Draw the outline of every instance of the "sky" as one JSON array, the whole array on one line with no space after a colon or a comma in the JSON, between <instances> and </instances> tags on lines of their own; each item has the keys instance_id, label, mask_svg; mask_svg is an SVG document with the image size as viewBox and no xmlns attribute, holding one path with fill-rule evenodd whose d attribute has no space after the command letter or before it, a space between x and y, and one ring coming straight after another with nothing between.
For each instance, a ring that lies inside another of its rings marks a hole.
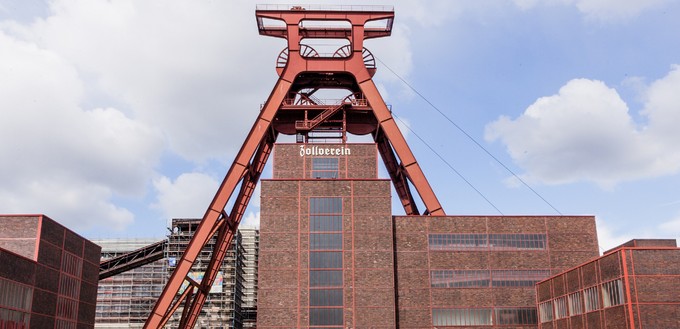
<instances>
[{"instance_id":1,"label":"sky","mask_svg":"<svg viewBox=\"0 0 680 329\"><path fill-rule=\"evenodd\" d=\"M599 244L603 251L633 238L680 238L680 37L680 0L451 0L414 1L398 0L391 2L360 1L364 4L393 4L396 17L391 37L367 41L366 46L379 60L375 81L402 127L411 148L448 215L596 215ZM276 81L275 61L285 41L257 35L254 1L87 0L0 0L0 214L45 214L90 239L165 236L170 218L201 218ZM259 224L259 199L255 196L242 223L253 227ZM347 1L329 1L324 4L353 4ZM263 178L271 177L271 168L266 168Z\"/></svg>"}]
</instances>

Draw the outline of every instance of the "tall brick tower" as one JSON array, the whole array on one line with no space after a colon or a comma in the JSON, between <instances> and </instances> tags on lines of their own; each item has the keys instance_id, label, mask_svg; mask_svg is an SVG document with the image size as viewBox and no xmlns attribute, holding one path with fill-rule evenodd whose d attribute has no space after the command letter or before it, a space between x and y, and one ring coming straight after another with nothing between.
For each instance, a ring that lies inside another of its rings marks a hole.
<instances>
[{"instance_id":1,"label":"tall brick tower","mask_svg":"<svg viewBox=\"0 0 680 329\"><path fill-rule=\"evenodd\" d=\"M232 238L252 195L278 134L296 135L298 144L279 147L281 153L277 158L277 178L288 179L288 183L269 181L265 189L274 202L276 193L282 191L298 194L295 209L277 208L286 219L271 217L263 228L269 227L271 236L297 243L290 253L262 254L261 266L273 269L290 266L295 269L284 273L292 280L288 286L293 294L280 301L296 310L293 326L341 326L345 323L381 324L394 328L394 301L387 301L386 296L394 293L391 271L390 194L389 181L377 181L377 153L381 156L406 215L446 215L371 78L376 72L376 59L364 45L365 39L390 36L394 15L393 7L375 6L309 6L263 5L257 7L256 16L260 35L286 39L287 45L275 61L279 78L250 132L147 321L145 328L162 328L175 310L182 309L181 328L191 328L195 323ZM216 241L210 262L201 283L187 276L203 246L216 235ZM347 145L347 134L372 135L375 145ZM329 101L319 100L318 93L326 89L345 93L341 99ZM337 47L329 52L318 51L311 45L316 41L336 43ZM351 245L359 239L371 239L371 250L354 250ZM374 294L359 296L353 285L374 286ZM259 288L263 291L259 304L268 304L266 276ZM415 189L425 209L419 210L410 187ZM230 213L224 209L230 201L234 204ZM269 209L272 205L265 201L262 208ZM370 278L382 278L380 282L369 282ZM281 293L282 285L272 287ZM180 289L187 282L188 289Z\"/></svg>"},{"instance_id":2,"label":"tall brick tower","mask_svg":"<svg viewBox=\"0 0 680 329\"><path fill-rule=\"evenodd\" d=\"M377 179L377 149L375 144L276 144L274 150L274 178L262 181L261 236L259 274L258 328L312 328L319 326L326 328L396 328L394 264L390 185L389 180ZM311 148L317 152L305 152Z\"/></svg>"}]
</instances>

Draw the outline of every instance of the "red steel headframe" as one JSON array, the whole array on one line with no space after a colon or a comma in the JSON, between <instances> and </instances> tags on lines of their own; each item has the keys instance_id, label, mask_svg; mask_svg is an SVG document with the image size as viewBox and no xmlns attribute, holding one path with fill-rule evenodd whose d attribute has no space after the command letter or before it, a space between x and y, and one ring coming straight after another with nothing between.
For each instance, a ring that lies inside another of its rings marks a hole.
<instances>
[{"instance_id":1,"label":"red steel headframe","mask_svg":"<svg viewBox=\"0 0 680 329\"><path fill-rule=\"evenodd\" d=\"M279 132L291 133L277 126L277 122L283 122L292 113L290 109L284 110L287 98L303 89L324 88L323 81L334 80L333 84L363 95L373 116L370 121L372 134L406 213L413 216L419 213L409 186L409 181L416 190L425 208L424 215L446 215L372 80L375 68L367 68L363 40L370 38L390 36L394 14L392 8L369 6L347 6L320 8L294 6L266 5L257 7L256 16L260 34L287 39L287 57L280 61L277 70L280 76L274 88L256 120L197 229L146 322L144 328L161 328L166 324L174 312L184 303L180 328L193 328L252 195ZM308 47L301 46L302 38L348 39L351 47L345 56L335 57L308 56ZM200 251L216 233L217 238L210 262L201 282L193 281L188 275ZM303 25L303 21L347 21L352 26L338 27L328 25L315 28ZM237 187L239 191L229 214L224 210ZM365 24L374 21L384 22L385 27L372 27ZM180 294L180 288L185 281L190 285ZM267 25L273 21L282 22L277 25Z\"/></svg>"}]
</instances>

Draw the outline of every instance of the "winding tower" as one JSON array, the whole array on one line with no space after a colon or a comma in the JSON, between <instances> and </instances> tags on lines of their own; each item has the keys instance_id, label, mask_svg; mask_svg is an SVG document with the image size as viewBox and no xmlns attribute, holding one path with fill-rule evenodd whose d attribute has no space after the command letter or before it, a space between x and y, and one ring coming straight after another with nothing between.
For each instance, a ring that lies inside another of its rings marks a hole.
<instances>
[{"instance_id":1,"label":"winding tower","mask_svg":"<svg viewBox=\"0 0 680 329\"><path fill-rule=\"evenodd\" d=\"M390 36L395 12L391 7L375 6L338 6L332 7L261 5L256 8L256 18L260 35L282 38L288 43L276 60L276 68L279 78L257 118L182 257L163 291L146 323L145 328L162 328L178 308L183 307L180 328L193 328L233 237L244 213L279 134L296 135L296 141L304 145L332 140L340 144L347 143L347 134L372 135L406 215L446 215L372 79L376 71L376 59L364 45L364 40ZM210 262L201 282L194 281L188 275L202 248L214 237L216 238ZM311 45L314 40L340 40L342 45L329 53L319 52ZM339 101L324 101L316 97L317 92L328 89L346 91L346 96ZM425 207L421 211L416 204L412 187ZM230 201L234 204L229 212L225 209Z\"/></svg>"}]
</instances>

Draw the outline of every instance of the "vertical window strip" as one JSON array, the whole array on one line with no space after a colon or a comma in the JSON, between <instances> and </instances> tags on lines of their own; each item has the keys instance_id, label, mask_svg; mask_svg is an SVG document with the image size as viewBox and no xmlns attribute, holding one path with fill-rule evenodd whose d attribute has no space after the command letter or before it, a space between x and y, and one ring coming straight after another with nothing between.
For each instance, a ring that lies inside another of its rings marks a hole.
<instances>
[{"instance_id":1,"label":"vertical window strip","mask_svg":"<svg viewBox=\"0 0 680 329\"><path fill-rule=\"evenodd\" d=\"M554 318L556 319L560 319L565 318L568 316L567 307L567 301L566 296L563 296L558 298L554 300L555 311Z\"/></svg>"},{"instance_id":2,"label":"vertical window strip","mask_svg":"<svg viewBox=\"0 0 680 329\"><path fill-rule=\"evenodd\" d=\"M596 285L592 287L584 289L585 309L585 311L588 312L598 310L600 306L599 301L599 293Z\"/></svg>"},{"instance_id":3,"label":"vertical window strip","mask_svg":"<svg viewBox=\"0 0 680 329\"><path fill-rule=\"evenodd\" d=\"M336 328L343 325L343 290L342 271L343 267L342 216L342 198L338 197L309 198L310 213L309 254L309 326L330 326Z\"/></svg>"},{"instance_id":4,"label":"vertical window strip","mask_svg":"<svg viewBox=\"0 0 680 329\"><path fill-rule=\"evenodd\" d=\"M573 293L568 296L569 308L569 314L573 316L574 315L578 315L583 313L583 302L581 296L581 292L579 291L574 293Z\"/></svg>"},{"instance_id":5,"label":"vertical window strip","mask_svg":"<svg viewBox=\"0 0 680 329\"><path fill-rule=\"evenodd\" d=\"M609 307L624 304L623 291L623 287L621 279L617 279L602 284L603 307Z\"/></svg>"}]
</instances>

